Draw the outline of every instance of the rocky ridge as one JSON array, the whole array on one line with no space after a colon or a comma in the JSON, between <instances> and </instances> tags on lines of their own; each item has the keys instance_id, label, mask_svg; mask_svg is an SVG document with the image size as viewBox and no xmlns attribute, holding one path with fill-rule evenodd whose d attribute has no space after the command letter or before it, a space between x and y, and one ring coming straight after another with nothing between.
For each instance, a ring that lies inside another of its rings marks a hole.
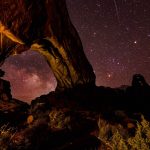
<instances>
[{"instance_id":1,"label":"rocky ridge","mask_svg":"<svg viewBox=\"0 0 150 150\"><path fill-rule=\"evenodd\" d=\"M0 124L10 126L15 128L15 132L11 133L10 130L6 134L10 133L12 137L9 143L4 140L1 141L1 145L3 145L8 149L31 149L40 150L50 148L53 150L71 150L98 149L102 143L98 136L99 129L98 122L100 118L108 122L113 125L121 124L125 130L124 132L132 131L133 132L136 125L136 120L140 120L141 114L143 114L149 119L149 111L146 103L150 97L149 93L150 88L142 75L134 75L132 85L121 89L114 89L107 87L88 87L81 86L74 89L67 90L64 92L51 92L47 95L40 96L40 97L33 100L30 106L27 104L18 100L12 99L7 100L5 99L1 99L0 104L0 111L1 119ZM10 90L10 86L6 86L8 87L0 93L11 95ZM8 130L10 128L5 126L5 130ZM7 82L5 81L0 79L0 82Z\"/></svg>"}]
</instances>

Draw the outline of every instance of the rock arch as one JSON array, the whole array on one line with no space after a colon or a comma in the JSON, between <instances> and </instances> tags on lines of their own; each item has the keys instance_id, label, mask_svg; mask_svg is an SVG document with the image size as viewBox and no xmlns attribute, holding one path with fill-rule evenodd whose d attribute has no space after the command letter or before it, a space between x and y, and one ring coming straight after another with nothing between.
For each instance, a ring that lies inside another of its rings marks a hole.
<instances>
[{"instance_id":1,"label":"rock arch","mask_svg":"<svg viewBox=\"0 0 150 150\"><path fill-rule=\"evenodd\" d=\"M75 87L79 85L95 85L95 75L92 68L85 55L83 49L82 44L79 37L77 32L71 22L68 13L65 0L14 0L6 0L1 2L0 8L1 12L0 24L0 31L3 36L3 41L1 37L1 45L0 64L2 65L6 57L13 54L20 53L29 49L30 48L41 53L45 58L52 70L57 81L57 90L63 90Z\"/></svg>"}]
</instances>

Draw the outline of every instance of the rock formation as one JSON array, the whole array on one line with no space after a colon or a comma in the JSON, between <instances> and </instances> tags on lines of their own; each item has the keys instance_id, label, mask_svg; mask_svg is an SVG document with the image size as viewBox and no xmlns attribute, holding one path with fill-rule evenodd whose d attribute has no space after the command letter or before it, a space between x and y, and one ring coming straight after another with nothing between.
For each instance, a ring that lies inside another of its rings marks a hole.
<instances>
[{"instance_id":1,"label":"rock formation","mask_svg":"<svg viewBox=\"0 0 150 150\"><path fill-rule=\"evenodd\" d=\"M143 75L139 74L135 74L134 76L133 74L132 85L134 87L138 87L136 88L141 87L149 87L148 83L146 81Z\"/></svg>"},{"instance_id":2,"label":"rock formation","mask_svg":"<svg viewBox=\"0 0 150 150\"><path fill-rule=\"evenodd\" d=\"M11 93L10 84L9 82L0 78L0 101L8 101L12 99ZM4 74L4 73L1 69L0 71L0 76L1 78Z\"/></svg>"},{"instance_id":3,"label":"rock formation","mask_svg":"<svg viewBox=\"0 0 150 150\"><path fill-rule=\"evenodd\" d=\"M83 51L83 47L77 32L71 22L68 13L65 0L14 0L6 0L1 2L0 9L0 31L3 36L3 44L1 41L1 50L0 63L1 65L7 56L18 53L28 50L30 48L41 53L44 56L52 70L57 81L57 89L62 90L75 87L79 85L95 85L95 75L93 71L92 67L88 61Z\"/></svg>"},{"instance_id":4,"label":"rock formation","mask_svg":"<svg viewBox=\"0 0 150 150\"><path fill-rule=\"evenodd\" d=\"M27 103L19 101L20 100L13 99L11 93L10 82L2 79L0 78L0 119L1 117L0 122L0 126L4 124L10 123L14 124L13 125L26 119L26 114L28 110L29 106ZM2 77L3 77L5 73L0 68L0 77Z\"/></svg>"}]
</instances>

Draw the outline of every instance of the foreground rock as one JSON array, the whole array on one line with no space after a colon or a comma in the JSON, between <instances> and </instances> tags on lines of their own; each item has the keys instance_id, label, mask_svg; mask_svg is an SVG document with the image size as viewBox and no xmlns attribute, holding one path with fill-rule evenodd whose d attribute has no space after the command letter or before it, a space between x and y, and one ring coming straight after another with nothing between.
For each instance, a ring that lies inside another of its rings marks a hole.
<instances>
[{"instance_id":1,"label":"foreground rock","mask_svg":"<svg viewBox=\"0 0 150 150\"><path fill-rule=\"evenodd\" d=\"M39 96L41 97L37 98L31 102L31 107L34 107L42 104L43 105L48 105L45 107L56 107L61 108L66 107L78 110L90 110L104 113L116 111L114 110L123 110L129 113L129 112L134 113L132 112L140 113L149 114L149 110L150 90L150 86L144 82L139 81L139 83L130 85L132 86L127 86L124 88L114 88L104 87L100 86L100 87L79 86L76 88L71 89L64 92L51 92L47 95Z\"/></svg>"},{"instance_id":2,"label":"foreground rock","mask_svg":"<svg viewBox=\"0 0 150 150\"><path fill-rule=\"evenodd\" d=\"M29 126L20 132L17 133L12 140L13 146L15 148L22 147L21 149L34 149L38 150L47 149L58 150L56 149L65 150L78 150L76 149L82 150L86 149L88 150L98 148L100 142L97 137L91 134L94 131L98 129L96 118L95 119L89 118L85 118L89 115L86 112L82 113L68 109L60 109L52 108L51 110L47 110L47 112L39 114L42 116L36 116L38 115L34 112L32 113L33 117L34 118L32 122L30 122Z\"/></svg>"},{"instance_id":3,"label":"foreground rock","mask_svg":"<svg viewBox=\"0 0 150 150\"><path fill-rule=\"evenodd\" d=\"M0 119L1 117L0 121L0 125L6 124L11 123L9 124L17 125L27 117L27 113L29 108L29 106L28 104L18 100L14 99L12 99L10 84L9 82L0 78ZM5 74L4 73L1 69L0 71L0 75L1 77Z\"/></svg>"},{"instance_id":4,"label":"foreground rock","mask_svg":"<svg viewBox=\"0 0 150 150\"><path fill-rule=\"evenodd\" d=\"M134 75L133 80L134 81L132 85L127 87L114 89L105 87L81 86L61 92L51 92L47 95L40 96L31 102L30 109L27 104L14 99L4 100L0 100L0 112L1 122L6 124L8 122L12 125L17 127L16 133L10 133L10 140L4 140L0 141L0 143L5 149L18 150L40 150L44 149L59 150L81 150L88 149L86 150L97 149L99 147L104 145L104 141L98 138L101 132L103 138L103 131L107 130L107 136L109 137L114 129L120 129L124 135L134 135L137 121L141 119L141 114L146 114L148 118L149 110L146 102L150 97L149 93L150 87L146 82L141 75L139 81L139 75ZM7 134L11 131L7 132Z\"/></svg>"},{"instance_id":5,"label":"foreground rock","mask_svg":"<svg viewBox=\"0 0 150 150\"><path fill-rule=\"evenodd\" d=\"M22 122L26 120L28 112L29 106L27 103L22 102L18 100L13 99L8 102L9 101L0 101L0 125L7 124L15 125L15 126Z\"/></svg>"},{"instance_id":6,"label":"foreground rock","mask_svg":"<svg viewBox=\"0 0 150 150\"><path fill-rule=\"evenodd\" d=\"M106 136L111 136L110 128L114 129L115 128L119 129L125 135L129 134L134 136L136 127L137 120L140 121L142 114L145 114L148 119L150 119L149 114L149 107L147 107L148 101L147 101L150 97L150 88L148 84L143 84L147 82L143 79L144 83L134 78L140 75L134 75L133 78L135 84L133 84L122 89L115 89L103 87L85 87L81 86L77 88L63 92L52 92L47 95L44 95L32 101L31 106L30 112L31 122L29 122L30 128L27 133L25 131L24 136L26 135L30 135L30 141L32 141L30 147L34 147L34 145L38 145L36 149L42 149L45 145L52 149L71 150L98 149L103 142L97 138L100 132L104 133L105 128L109 135ZM45 139L40 139L41 143L36 143L39 139L38 137L36 140L34 135L42 136L39 135L47 135ZM100 117L102 119L99 121ZM36 133L40 131L41 133ZM46 144L45 140L47 140Z\"/></svg>"}]
</instances>

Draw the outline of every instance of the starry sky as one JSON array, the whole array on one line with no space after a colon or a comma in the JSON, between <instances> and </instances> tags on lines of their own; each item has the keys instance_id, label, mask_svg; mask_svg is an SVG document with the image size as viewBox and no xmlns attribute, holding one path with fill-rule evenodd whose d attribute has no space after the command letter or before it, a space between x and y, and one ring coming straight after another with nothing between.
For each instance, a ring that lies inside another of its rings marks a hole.
<instances>
[{"instance_id":1,"label":"starry sky","mask_svg":"<svg viewBox=\"0 0 150 150\"><path fill-rule=\"evenodd\" d=\"M150 0L66 0L69 12L71 19L77 30L81 38L83 45L85 53L93 67L96 75L96 84L98 85L114 87L118 87L122 85L131 85L132 75L138 73L143 74L149 84L150 82L150 14ZM2 67L2 68L6 73L5 78L11 82L12 90L13 97L22 100L29 102L34 98L43 94L45 94L55 89L56 85L55 79L49 67L45 61L42 56L37 53L30 50L20 55L11 57L8 58Z\"/></svg>"}]
</instances>

